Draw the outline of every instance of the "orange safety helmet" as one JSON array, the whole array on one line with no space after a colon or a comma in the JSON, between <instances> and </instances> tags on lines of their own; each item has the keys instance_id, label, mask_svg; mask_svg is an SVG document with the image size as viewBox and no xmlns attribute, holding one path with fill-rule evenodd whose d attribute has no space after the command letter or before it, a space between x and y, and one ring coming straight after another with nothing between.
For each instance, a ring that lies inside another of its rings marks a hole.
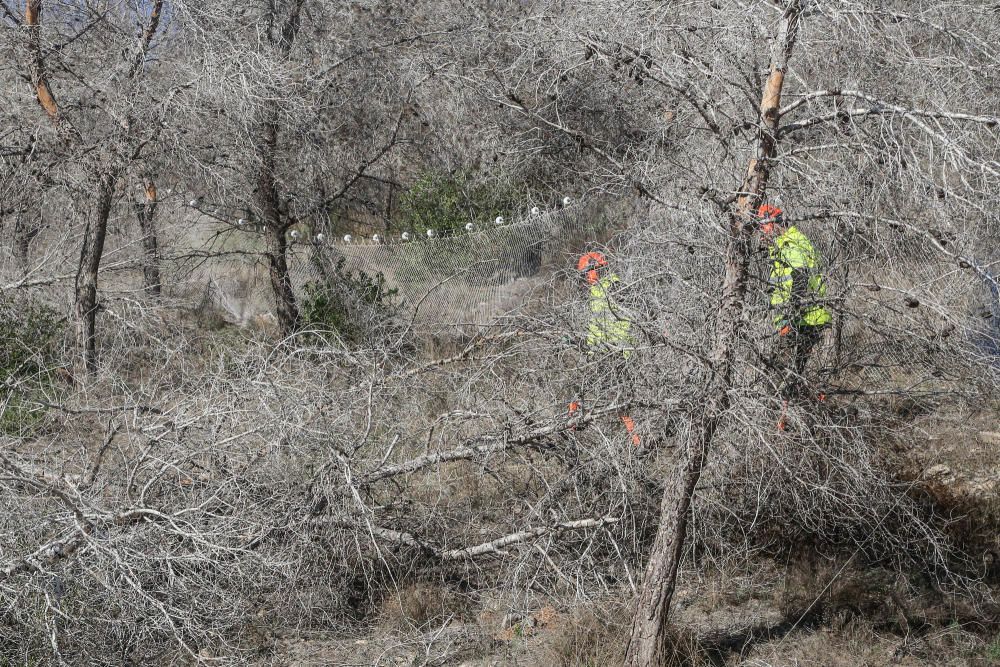
<instances>
[{"instance_id":1,"label":"orange safety helmet","mask_svg":"<svg viewBox=\"0 0 1000 667\"><path fill-rule=\"evenodd\" d=\"M759 220L758 224L762 232L769 234L773 232L775 223L780 224L783 222L783 210L777 207L767 204L763 204L758 208L757 215Z\"/></svg>"},{"instance_id":2,"label":"orange safety helmet","mask_svg":"<svg viewBox=\"0 0 1000 667\"><path fill-rule=\"evenodd\" d=\"M585 274L588 283L593 284L597 283L599 279L599 270L608 266L608 261L604 254L596 251L592 251L584 254L579 258L577 265L578 271Z\"/></svg>"}]
</instances>

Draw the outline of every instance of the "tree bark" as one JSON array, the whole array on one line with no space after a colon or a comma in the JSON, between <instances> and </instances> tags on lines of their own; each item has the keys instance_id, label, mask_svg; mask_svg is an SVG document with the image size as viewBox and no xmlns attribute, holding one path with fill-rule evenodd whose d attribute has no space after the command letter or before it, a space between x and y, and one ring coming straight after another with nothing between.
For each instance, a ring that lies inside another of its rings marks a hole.
<instances>
[{"instance_id":1,"label":"tree bark","mask_svg":"<svg viewBox=\"0 0 1000 667\"><path fill-rule=\"evenodd\" d=\"M279 326L283 335L287 335L293 332L299 320L299 314L289 275L287 260L287 243L284 229L280 227L272 227L267 227L268 245L267 255L270 281L276 298L276 314Z\"/></svg>"},{"instance_id":2,"label":"tree bark","mask_svg":"<svg viewBox=\"0 0 1000 667\"><path fill-rule=\"evenodd\" d=\"M86 371L92 373L97 367L96 334L96 317L98 309L97 290L99 269L104 247L114 191L115 177L110 174L102 174L97 181L96 186L94 214L87 221L75 285L75 314L77 322L77 343L82 355L82 360Z\"/></svg>"},{"instance_id":3,"label":"tree bark","mask_svg":"<svg viewBox=\"0 0 1000 667\"><path fill-rule=\"evenodd\" d=\"M158 241L153 220L157 204L157 192L155 184L151 179L146 179L144 189L145 201L135 203L136 211L141 233L143 250L143 273L144 289L148 295L156 297L161 294L161 282L158 251Z\"/></svg>"},{"instance_id":4,"label":"tree bark","mask_svg":"<svg viewBox=\"0 0 1000 667\"><path fill-rule=\"evenodd\" d=\"M96 192L93 217L88 215L75 284L74 312L77 328L77 341L81 364L87 373L96 370L96 343L97 281L114 189L114 179L109 173L97 177ZM28 28L28 44L32 57L30 77L37 102L55 126L57 133L68 146L81 141L81 136L61 112L48 81L41 45L40 25L43 0L27 0L25 7L25 24Z\"/></svg>"},{"instance_id":5,"label":"tree bark","mask_svg":"<svg viewBox=\"0 0 1000 667\"><path fill-rule=\"evenodd\" d=\"M285 235L290 224L286 216L282 215L280 197L276 176L276 161L278 142L278 132L277 109L275 103L267 102L263 110L263 118L256 150L259 167L256 196L257 204L267 239L267 257L270 281L276 304L276 316L281 333L286 336L294 331L299 321L299 314L288 271L287 252L288 245ZM271 44L283 58L288 58L300 25L300 14L305 0L293 0L288 8L288 15L281 22L273 4L268 17L268 37Z\"/></svg>"},{"instance_id":6,"label":"tree bark","mask_svg":"<svg viewBox=\"0 0 1000 667\"><path fill-rule=\"evenodd\" d=\"M753 214L765 196L777 134L782 87L788 59L794 45L801 8L799 0L790 0L784 13L773 49L770 72L762 97L756 155L750 162L737 200L729 215L729 234L726 251L726 268L718 317L717 336L710 359L711 369L696 435L687 442L679 478L674 485L666 485L661 502L661 517L640 592L624 661L625 667L658 667L669 663L670 649L667 621L685 541L688 519L695 490L703 470L713 438L724 414L729 409L732 371L745 294L748 269L752 252Z\"/></svg>"},{"instance_id":7,"label":"tree bark","mask_svg":"<svg viewBox=\"0 0 1000 667\"><path fill-rule=\"evenodd\" d=\"M275 159L277 147L278 126L274 120L268 120L262 125L260 142L258 146L258 157L260 164L257 187L257 202L267 238L267 257L270 280L276 303L276 315L279 327L283 335L289 335L296 327L299 317L296 301L289 276L287 258L287 242L285 236L287 225L281 214L279 195L275 175Z\"/></svg>"},{"instance_id":8,"label":"tree bark","mask_svg":"<svg viewBox=\"0 0 1000 667\"><path fill-rule=\"evenodd\" d=\"M81 138L79 133L61 111L54 94L49 84L43 53L41 41L41 17L43 6L42 0L27 0L24 13L28 47L31 57L31 63L29 76L35 95L36 101L49 118L55 127L58 135L68 144Z\"/></svg>"}]
</instances>

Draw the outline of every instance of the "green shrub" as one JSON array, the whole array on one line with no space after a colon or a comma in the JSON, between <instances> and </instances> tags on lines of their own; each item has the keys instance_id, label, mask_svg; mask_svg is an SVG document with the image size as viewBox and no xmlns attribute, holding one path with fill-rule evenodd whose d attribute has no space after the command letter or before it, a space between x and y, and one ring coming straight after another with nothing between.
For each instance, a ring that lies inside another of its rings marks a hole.
<instances>
[{"instance_id":1,"label":"green shrub","mask_svg":"<svg viewBox=\"0 0 1000 667\"><path fill-rule=\"evenodd\" d=\"M51 385L51 374L57 355L57 342L62 329L61 320L51 308L32 301L19 302L5 295L0 295L0 411L0 432L9 435L22 434L36 425L46 410L37 403L38 396Z\"/></svg>"},{"instance_id":2,"label":"green shrub","mask_svg":"<svg viewBox=\"0 0 1000 667\"><path fill-rule=\"evenodd\" d=\"M996 664L1000 664L1000 634L998 634L991 643L986 648L986 656L988 660L996 661Z\"/></svg>"},{"instance_id":3,"label":"green shrub","mask_svg":"<svg viewBox=\"0 0 1000 667\"><path fill-rule=\"evenodd\" d=\"M302 303L301 314L304 323L317 331L334 333L347 344L357 344L379 331L385 331L398 311L394 299L398 290L387 287L383 274L370 275L363 271L352 272L345 268L345 258L340 258L334 268L333 274L324 281L311 282L304 286L305 296Z\"/></svg>"},{"instance_id":4,"label":"green shrub","mask_svg":"<svg viewBox=\"0 0 1000 667\"><path fill-rule=\"evenodd\" d=\"M511 217L519 200L519 194L512 188L492 182L473 180L465 171L454 174L430 172L418 179L400 198L398 225L422 235L430 228L442 233L461 230L469 221L478 225L490 224L498 216Z\"/></svg>"}]
</instances>

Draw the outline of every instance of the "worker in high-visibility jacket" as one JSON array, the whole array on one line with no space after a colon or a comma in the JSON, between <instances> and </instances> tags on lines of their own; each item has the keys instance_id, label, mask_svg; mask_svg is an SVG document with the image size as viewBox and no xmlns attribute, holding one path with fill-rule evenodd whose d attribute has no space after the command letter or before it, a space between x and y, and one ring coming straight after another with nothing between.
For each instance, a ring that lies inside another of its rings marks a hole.
<instances>
[{"instance_id":1,"label":"worker in high-visibility jacket","mask_svg":"<svg viewBox=\"0 0 1000 667\"><path fill-rule=\"evenodd\" d=\"M594 251L583 254L578 260L577 268L589 287L589 307L591 314L588 325L586 341L588 348L588 354L593 355L601 348L613 350L620 354L620 363L616 365L615 374L619 376L625 375L627 362L634 350L634 339L631 334L631 322L616 305L613 293L620 280L617 274L610 270L609 262L603 253ZM626 413L619 416L624 425L633 445L638 446L642 443L639 435L635 433L636 425L633 419ZM568 405L571 417L582 407L580 400L575 400Z\"/></svg>"},{"instance_id":2,"label":"worker in high-visibility jacket","mask_svg":"<svg viewBox=\"0 0 1000 667\"><path fill-rule=\"evenodd\" d=\"M786 225L781 208L765 204L758 209L759 226L769 245L769 255L772 265L770 276L771 291L770 303L774 313L773 323L783 346L791 350L796 381L792 385L797 386L813 349L821 338L823 330L832 320L831 314L821 303L826 294L825 280L818 269L819 257L811 242L797 227Z\"/></svg>"}]
</instances>

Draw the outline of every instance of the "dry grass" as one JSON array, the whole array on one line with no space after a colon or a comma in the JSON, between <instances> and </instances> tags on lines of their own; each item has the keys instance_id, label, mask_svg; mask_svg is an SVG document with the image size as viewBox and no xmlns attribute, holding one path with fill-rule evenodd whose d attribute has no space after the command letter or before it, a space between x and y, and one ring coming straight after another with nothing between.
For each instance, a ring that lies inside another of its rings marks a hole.
<instances>
[{"instance_id":1,"label":"dry grass","mask_svg":"<svg viewBox=\"0 0 1000 667\"><path fill-rule=\"evenodd\" d=\"M623 604L619 601L606 601L575 607L566 613L551 618L537 658L534 664L555 667L603 667L621 663L630 628L631 606ZM671 661L662 667L697 667L713 664L701 652L693 633L675 628L670 639L672 651Z\"/></svg>"},{"instance_id":2,"label":"dry grass","mask_svg":"<svg viewBox=\"0 0 1000 667\"><path fill-rule=\"evenodd\" d=\"M808 617L829 625L842 625L855 617L876 618L887 618L896 611L892 602L894 598L899 599L906 592L899 589L898 584L891 572L875 569L862 571L853 569L842 570L839 562L833 561L826 563L798 564L790 570L777 599L778 605L786 616Z\"/></svg>"},{"instance_id":3,"label":"dry grass","mask_svg":"<svg viewBox=\"0 0 1000 667\"><path fill-rule=\"evenodd\" d=\"M628 630L628 619L621 608L596 605L575 608L568 613L559 617L553 624L542 653L544 660L539 664L548 664L554 667L567 667L607 665L620 663L623 653Z\"/></svg>"},{"instance_id":4,"label":"dry grass","mask_svg":"<svg viewBox=\"0 0 1000 667\"><path fill-rule=\"evenodd\" d=\"M378 614L380 629L396 633L405 633L422 630L466 618L470 608L470 600L453 589L441 584L418 582L401 587L384 598Z\"/></svg>"},{"instance_id":5,"label":"dry grass","mask_svg":"<svg viewBox=\"0 0 1000 667\"><path fill-rule=\"evenodd\" d=\"M857 619L837 630L824 629L809 633L800 632L780 640L758 646L749 655L732 659L730 667L882 667L891 665L898 667L994 667L1000 663L1000 654L993 652L990 646L979 637L956 626L949 627L923 635L901 637L881 635L867 622Z\"/></svg>"},{"instance_id":6,"label":"dry grass","mask_svg":"<svg viewBox=\"0 0 1000 667\"><path fill-rule=\"evenodd\" d=\"M982 575L994 583L1000 582L1000 569L992 565L1000 559L1000 450L997 433L997 416L1000 406L993 404L983 408L955 408L930 415L913 423L916 437L906 443L902 475L918 481L916 487L941 515L950 517L948 535L966 551L974 563L982 563Z\"/></svg>"}]
</instances>

